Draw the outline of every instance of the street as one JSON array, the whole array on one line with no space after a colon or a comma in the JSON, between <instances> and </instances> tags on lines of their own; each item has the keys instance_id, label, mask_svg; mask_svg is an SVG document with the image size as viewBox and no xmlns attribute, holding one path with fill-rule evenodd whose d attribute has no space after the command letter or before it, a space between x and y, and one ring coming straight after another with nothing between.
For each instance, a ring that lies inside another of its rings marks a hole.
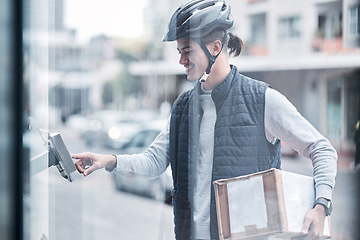
<instances>
[{"instance_id":1,"label":"street","mask_svg":"<svg viewBox=\"0 0 360 240\"><path fill-rule=\"evenodd\" d=\"M48 206L41 203L34 198L31 206L36 213L32 212L30 221L31 239L40 240L42 234L48 235L48 239L55 240L71 239L101 240L128 239L126 240L151 239L165 240L174 239L172 207L161 202L144 197L128 193L116 191L111 173L101 170L84 177L76 172L74 175L75 181L71 183L62 178L54 166L32 177L31 181L32 197L40 185L48 186ZM357 182L359 182L359 171L348 169L339 169L333 197L334 207L332 217L332 239L343 240L358 239L355 231L358 227L357 210ZM99 148L87 148L72 131L61 131L70 153L88 151L113 154L114 150ZM283 158L282 169L288 171L308 175L312 174L311 160L299 158ZM45 211L48 219L48 229L41 229L40 216L42 215L35 210Z\"/></svg>"}]
</instances>

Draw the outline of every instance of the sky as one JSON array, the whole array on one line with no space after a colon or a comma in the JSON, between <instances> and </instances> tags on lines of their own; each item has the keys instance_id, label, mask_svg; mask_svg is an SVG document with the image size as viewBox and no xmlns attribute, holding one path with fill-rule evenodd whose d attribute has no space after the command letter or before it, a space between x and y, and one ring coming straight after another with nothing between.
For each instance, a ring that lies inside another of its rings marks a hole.
<instances>
[{"instance_id":1,"label":"sky","mask_svg":"<svg viewBox=\"0 0 360 240\"><path fill-rule=\"evenodd\" d=\"M128 1L120 0L64 0L65 8L65 27L77 30L77 35L80 41L86 41L92 36L100 34L104 34L115 37L136 37L140 36L143 30L143 15L142 11L148 0L132 0Z\"/></svg>"}]
</instances>

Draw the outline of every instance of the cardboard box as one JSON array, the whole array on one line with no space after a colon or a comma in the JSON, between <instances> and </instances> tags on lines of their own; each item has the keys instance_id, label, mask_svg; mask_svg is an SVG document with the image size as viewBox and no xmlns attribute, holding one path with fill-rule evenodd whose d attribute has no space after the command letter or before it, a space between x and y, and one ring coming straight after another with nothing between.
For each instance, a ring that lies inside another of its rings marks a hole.
<instances>
[{"instance_id":1,"label":"cardboard box","mask_svg":"<svg viewBox=\"0 0 360 240\"><path fill-rule=\"evenodd\" d=\"M315 197L315 192L313 178L308 176L297 174L275 169L274 169L239 177L214 181L219 233L220 240L229 239L265 239L269 237L276 239L289 239L301 236L300 232L306 213L313 208ZM326 217L324 231L324 238L330 238L331 234L330 217Z\"/></svg>"}]
</instances>

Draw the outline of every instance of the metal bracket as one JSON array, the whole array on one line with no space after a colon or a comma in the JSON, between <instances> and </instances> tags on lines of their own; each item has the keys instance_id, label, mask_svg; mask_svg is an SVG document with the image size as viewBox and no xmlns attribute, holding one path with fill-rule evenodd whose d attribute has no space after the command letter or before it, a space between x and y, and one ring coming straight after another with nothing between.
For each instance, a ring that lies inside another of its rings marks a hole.
<instances>
[{"instance_id":1,"label":"metal bracket","mask_svg":"<svg viewBox=\"0 0 360 240\"><path fill-rule=\"evenodd\" d=\"M75 171L75 166L69 153L64 143L60 134L58 133L49 133L47 139L48 151L45 152L35 157L30 160L30 174L31 176L40 172L52 166L56 166L62 177L66 178L69 182L73 182L74 180L71 173Z\"/></svg>"}]
</instances>

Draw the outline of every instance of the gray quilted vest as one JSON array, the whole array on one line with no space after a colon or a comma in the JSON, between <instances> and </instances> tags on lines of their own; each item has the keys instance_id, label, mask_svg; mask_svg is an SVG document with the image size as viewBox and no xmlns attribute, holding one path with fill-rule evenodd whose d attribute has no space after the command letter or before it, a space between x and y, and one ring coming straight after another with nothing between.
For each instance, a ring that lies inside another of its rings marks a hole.
<instances>
[{"instance_id":1,"label":"gray quilted vest","mask_svg":"<svg viewBox=\"0 0 360 240\"><path fill-rule=\"evenodd\" d=\"M280 168L280 142L274 145L268 142L265 135L264 121L265 99L265 92L268 85L262 82L240 75L236 67L232 65L232 70L226 79L212 91L212 98L216 106L217 118L215 125L214 154L212 174L212 181L248 174L273 168ZM191 185L189 178L189 168L197 147L196 138L198 134L199 121L197 116L199 115L198 98L199 85L181 95L173 104L170 126L170 160L172 169L174 189L172 194L173 198L175 231L176 239L191 239L191 200L189 196ZM211 239L218 239L218 233L214 189L211 185L211 205L210 209L211 233Z\"/></svg>"}]
</instances>

